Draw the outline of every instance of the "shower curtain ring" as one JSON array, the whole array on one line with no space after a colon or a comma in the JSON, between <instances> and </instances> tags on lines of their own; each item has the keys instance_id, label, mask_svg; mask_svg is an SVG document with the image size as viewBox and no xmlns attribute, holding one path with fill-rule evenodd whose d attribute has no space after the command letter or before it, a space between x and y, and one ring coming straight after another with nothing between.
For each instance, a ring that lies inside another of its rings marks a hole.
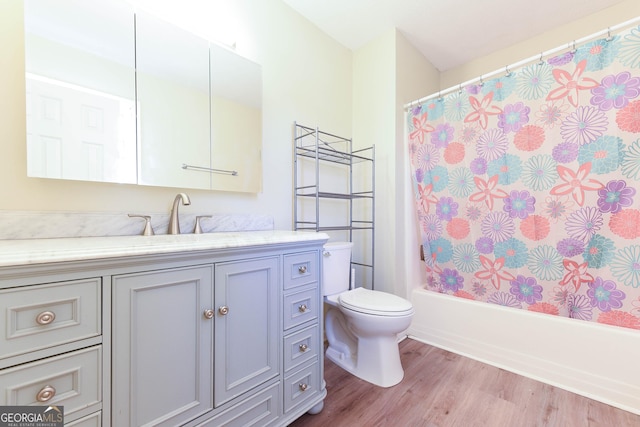
<instances>
[{"instance_id":1,"label":"shower curtain ring","mask_svg":"<svg viewBox=\"0 0 640 427\"><path fill-rule=\"evenodd\" d=\"M572 48L571 52L573 55L577 51L576 46L576 44L575 39L572 43Z\"/></svg>"},{"instance_id":2,"label":"shower curtain ring","mask_svg":"<svg viewBox=\"0 0 640 427\"><path fill-rule=\"evenodd\" d=\"M539 59L539 63L537 64L542 65L544 64L543 58L543 54L541 51Z\"/></svg>"},{"instance_id":3,"label":"shower curtain ring","mask_svg":"<svg viewBox=\"0 0 640 427\"><path fill-rule=\"evenodd\" d=\"M512 73L511 70L510 70L508 65L506 66L505 67L505 75L506 77L510 77Z\"/></svg>"},{"instance_id":4,"label":"shower curtain ring","mask_svg":"<svg viewBox=\"0 0 640 427\"><path fill-rule=\"evenodd\" d=\"M607 29L607 36L606 41L609 42L613 40L612 36L611 35L611 31L609 26Z\"/></svg>"}]
</instances>

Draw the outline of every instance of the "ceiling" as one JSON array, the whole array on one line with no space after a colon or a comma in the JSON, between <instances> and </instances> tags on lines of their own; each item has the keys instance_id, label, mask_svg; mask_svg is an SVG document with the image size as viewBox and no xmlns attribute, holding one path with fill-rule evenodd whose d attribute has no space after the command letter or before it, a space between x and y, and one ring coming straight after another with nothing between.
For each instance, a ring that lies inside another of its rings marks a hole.
<instances>
[{"instance_id":1,"label":"ceiling","mask_svg":"<svg viewBox=\"0 0 640 427\"><path fill-rule=\"evenodd\" d=\"M282 0L330 36L349 49L355 50L395 27L440 71L445 71L480 57L543 33L556 27L576 20L624 1L618 0L402 0Z\"/></svg>"}]
</instances>

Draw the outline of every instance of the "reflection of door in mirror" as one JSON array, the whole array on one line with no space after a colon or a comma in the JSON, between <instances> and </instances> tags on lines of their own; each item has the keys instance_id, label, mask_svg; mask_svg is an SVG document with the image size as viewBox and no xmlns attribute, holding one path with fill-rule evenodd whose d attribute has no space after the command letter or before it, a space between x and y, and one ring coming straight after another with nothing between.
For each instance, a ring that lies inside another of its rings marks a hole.
<instances>
[{"instance_id":1,"label":"reflection of door in mirror","mask_svg":"<svg viewBox=\"0 0 640 427\"><path fill-rule=\"evenodd\" d=\"M173 187L211 189L211 172L182 169L183 164L194 165L207 168L211 167L210 152L209 95L209 45L207 41L143 11L136 11L137 80L140 164L139 184Z\"/></svg>"},{"instance_id":2,"label":"reflection of door in mirror","mask_svg":"<svg viewBox=\"0 0 640 427\"><path fill-rule=\"evenodd\" d=\"M25 49L27 124L27 176L126 183L136 183L135 79L134 56L134 24L132 7L126 1L72 0L24 0L25 20Z\"/></svg>"},{"instance_id":3,"label":"reflection of door in mirror","mask_svg":"<svg viewBox=\"0 0 640 427\"><path fill-rule=\"evenodd\" d=\"M214 168L237 171L237 175L233 176L222 174L212 175L212 187L227 191L256 192L261 191L262 173L261 151L262 145L262 75L260 65L252 62L221 46L210 44L211 102L211 138L212 164Z\"/></svg>"}]
</instances>

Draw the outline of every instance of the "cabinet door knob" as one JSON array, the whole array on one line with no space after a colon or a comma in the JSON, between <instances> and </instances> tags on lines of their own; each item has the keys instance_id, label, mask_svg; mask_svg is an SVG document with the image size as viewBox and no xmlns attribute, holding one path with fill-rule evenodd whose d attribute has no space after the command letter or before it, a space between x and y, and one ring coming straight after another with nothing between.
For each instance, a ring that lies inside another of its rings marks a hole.
<instances>
[{"instance_id":1,"label":"cabinet door knob","mask_svg":"<svg viewBox=\"0 0 640 427\"><path fill-rule=\"evenodd\" d=\"M218 310L221 315L227 315L229 312L229 308L226 306L220 306Z\"/></svg>"},{"instance_id":2,"label":"cabinet door knob","mask_svg":"<svg viewBox=\"0 0 640 427\"><path fill-rule=\"evenodd\" d=\"M214 310L210 309L208 309L204 311L204 317L207 319L212 319L214 316Z\"/></svg>"},{"instance_id":3,"label":"cabinet door knob","mask_svg":"<svg viewBox=\"0 0 640 427\"><path fill-rule=\"evenodd\" d=\"M55 320L55 315L56 314L51 311L46 311L39 313L36 317L36 322L40 325L47 325L51 323Z\"/></svg>"},{"instance_id":4,"label":"cabinet door knob","mask_svg":"<svg viewBox=\"0 0 640 427\"><path fill-rule=\"evenodd\" d=\"M308 308L307 307L305 304L301 304L298 309L299 309L299 312L303 313L307 311Z\"/></svg>"},{"instance_id":5,"label":"cabinet door knob","mask_svg":"<svg viewBox=\"0 0 640 427\"><path fill-rule=\"evenodd\" d=\"M301 265L303 266L299 266L298 270L300 274L305 274L307 271L307 266L305 265Z\"/></svg>"},{"instance_id":6,"label":"cabinet door knob","mask_svg":"<svg viewBox=\"0 0 640 427\"><path fill-rule=\"evenodd\" d=\"M299 386L300 391L304 392L305 391L308 389L308 385L305 383L300 383Z\"/></svg>"},{"instance_id":7,"label":"cabinet door knob","mask_svg":"<svg viewBox=\"0 0 640 427\"><path fill-rule=\"evenodd\" d=\"M300 344L299 347L300 352L306 352L308 348L307 344Z\"/></svg>"},{"instance_id":8,"label":"cabinet door knob","mask_svg":"<svg viewBox=\"0 0 640 427\"><path fill-rule=\"evenodd\" d=\"M56 394L56 390L53 386L48 385L44 387L37 393L36 397L37 401L42 402L46 402L53 398Z\"/></svg>"}]
</instances>

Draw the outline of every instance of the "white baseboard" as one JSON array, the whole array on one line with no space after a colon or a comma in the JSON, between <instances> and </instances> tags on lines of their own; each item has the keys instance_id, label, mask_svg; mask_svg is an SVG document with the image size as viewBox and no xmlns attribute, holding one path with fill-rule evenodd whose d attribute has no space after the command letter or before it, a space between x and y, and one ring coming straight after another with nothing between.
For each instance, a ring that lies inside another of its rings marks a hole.
<instances>
[{"instance_id":1,"label":"white baseboard","mask_svg":"<svg viewBox=\"0 0 640 427\"><path fill-rule=\"evenodd\" d=\"M584 396L619 408L640 415L640 331L576 320L499 306L436 293L416 288L410 297L416 311L413 321L407 333L412 338L477 360Z\"/></svg>"}]
</instances>

